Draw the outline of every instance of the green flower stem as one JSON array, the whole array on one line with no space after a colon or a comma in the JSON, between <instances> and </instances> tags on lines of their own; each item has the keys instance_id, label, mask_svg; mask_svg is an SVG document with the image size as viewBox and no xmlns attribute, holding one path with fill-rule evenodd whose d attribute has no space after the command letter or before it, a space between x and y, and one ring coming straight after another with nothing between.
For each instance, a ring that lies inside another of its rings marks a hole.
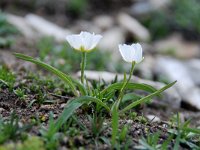
<instances>
[{"instance_id":1,"label":"green flower stem","mask_svg":"<svg viewBox=\"0 0 200 150\"><path fill-rule=\"evenodd\" d=\"M86 52L82 52L82 56L81 69L81 81L83 85L84 83L84 72L86 65Z\"/></svg>"},{"instance_id":2,"label":"green flower stem","mask_svg":"<svg viewBox=\"0 0 200 150\"><path fill-rule=\"evenodd\" d=\"M129 78L126 80L125 80L123 85L120 91L120 92L117 102L117 110L119 108L119 104L120 104L124 94L124 92L126 88L126 87L130 80L132 75L133 75L133 73L135 65L135 60L134 62L133 60L132 65L129 75Z\"/></svg>"}]
</instances>

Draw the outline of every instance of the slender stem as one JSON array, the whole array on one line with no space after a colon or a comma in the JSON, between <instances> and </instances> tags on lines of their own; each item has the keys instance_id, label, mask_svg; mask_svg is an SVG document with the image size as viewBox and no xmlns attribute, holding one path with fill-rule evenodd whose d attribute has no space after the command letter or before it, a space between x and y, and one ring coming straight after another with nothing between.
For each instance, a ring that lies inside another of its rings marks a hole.
<instances>
[{"instance_id":1,"label":"slender stem","mask_svg":"<svg viewBox=\"0 0 200 150\"><path fill-rule=\"evenodd\" d=\"M81 69L81 81L83 85L84 83L84 72L86 65L86 52L82 52L82 56Z\"/></svg>"},{"instance_id":2,"label":"slender stem","mask_svg":"<svg viewBox=\"0 0 200 150\"><path fill-rule=\"evenodd\" d=\"M132 75L133 75L134 68L135 64L135 60L134 62L133 60L132 65L129 75L129 78L126 80L125 80L123 85L120 91L120 92L117 102L117 110L119 108L119 104L120 104L124 94L124 89L125 91L126 87L130 80Z\"/></svg>"}]
</instances>

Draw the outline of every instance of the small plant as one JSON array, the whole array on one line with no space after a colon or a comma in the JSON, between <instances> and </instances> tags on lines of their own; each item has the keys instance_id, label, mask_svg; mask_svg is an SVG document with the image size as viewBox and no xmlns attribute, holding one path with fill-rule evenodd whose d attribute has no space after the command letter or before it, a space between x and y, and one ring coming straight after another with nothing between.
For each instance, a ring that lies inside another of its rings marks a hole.
<instances>
[{"instance_id":1,"label":"small plant","mask_svg":"<svg viewBox=\"0 0 200 150\"><path fill-rule=\"evenodd\" d=\"M185 122L181 122L180 116L178 112L177 114L174 118L173 124L174 124L171 129L168 130L168 132L176 137L175 142L174 149L176 149L178 150L181 144L183 144L190 148L191 149L199 149L200 141L199 143L200 129L196 128L197 129L189 127L190 123L190 120L189 120ZM195 141L197 142L194 142Z\"/></svg>"},{"instance_id":2,"label":"small plant","mask_svg":"<svg viewBox=\"0 0 200 150\"><path fill-rule=\"evenodd\" d=\"M11 91L12 90L16 79L14 74L9 71L9 69L4 66L0 66L0 88L2 88L4 86L8 87Z\"/></svg>"},{"instance_id":3,"label":"small plant","mask_svg":"<svg viewBox=\"0 0 200 150\"><path fill-rule=\"evenodd\" d=\"M13 112L9 120L7 121L6 121L1 118L0 119L0 144L1 144L10 139L16 140L17 139L23 138L24 135L22 133L30 128L32 126L28 125L21 126L19 125L18 116L17 117L15 113L14 113Z\"/></svg>"},{"instance_id":4,"label":"small plant","mask_svg":"<svg viewBox=\"0 0 200 150\"><path fill-rule=\"evenodd\" d=\"M17 88L19 89L14 90L14 93L22 100L26 100L24 99L28 96L26 95L25 94L25 90L23 89Z\"/></svg>"},{"instance_id":5,"label":"small plant","mask_svg":"<svg viewBox=\"0 0 200 150\"><path fill-rule=\"evenodd\" d=\"M47 130L44 126L40 131L40 132L45 142L45 146L47 150L53 150L57 148L60 135L57 132L56 126L53 118L53 114L51 113L50 112L49 127Z\"/></svg>"},{"instance_id":6,"label":"small plant","mask_svg":"<svg viewBox=\"0 0 200 150\"><path fill-rule=\"evenodd\" d=\"M43 62L26 55L15 53L16 57L36 64L54 74L64 81L69 87L72 91L74 96L67 104L65 108L62 113L55 122L51 122L48 131L44 134L48 141L54 138L54 134L58 131L75 112L79 108L82 106L92 108L93 112L96 116L91 119L93 133L98 132L92 136L99 136L102 130L103 118L97 118L103 114L111 117L112 132L111 139L111 144L114 149L117 145L117 141L123 141L125 138L127 133L127 129L125 126L120 135L118 131L119 127L119 116L131 111L134 107L140 104L149 102L154 96L157 96L164 91L174 85L176 81L169 84L158 90L151 86L144 84L134 83L130 82L131 77L133 73L134 66L143 60L142 53L142 48L140 44L125 45L119 45L119 50L124 60L132 65L128 78L126 77L126 73L124 73L124 80L120 82L113 83L102 87L100 83L92 86L88 82L86 76L85 77L84 72L86 65L86 54L94 49L102 37L101 35L97 35L86 32L81 32L80 34L72 35L66 37L67 40L72 47L76 50L82 53L81 72L81 82L73 78L69 75L64 73L53 67ZM125 92L136 89L143 90L151 94L142 97L132 93L132 102L129 98L127 101L124 97L130 96L130 94ZM124 103L128 101L130 103Z\"/></svg>"}]
</instances>

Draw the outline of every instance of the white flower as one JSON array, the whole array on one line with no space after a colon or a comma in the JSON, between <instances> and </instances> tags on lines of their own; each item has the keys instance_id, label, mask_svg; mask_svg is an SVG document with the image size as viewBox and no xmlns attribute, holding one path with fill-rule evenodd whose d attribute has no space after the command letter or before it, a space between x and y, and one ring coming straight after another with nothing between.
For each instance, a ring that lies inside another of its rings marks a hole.
<instances>
[{"instance_id":1,"label":"white flower","mask_svg":"<svg viewBox=\"0 0 200 150\"><path fill-rule=\"evenodd\" d=\"M88 32L83 32L83 30L80 34L76 34L70 35L67 36L66 39L68 42L74 49L84 52L90 51L96 47L102 37L101 35L95 35L93 32L92 34Z\"/></svg>"},{"instance_id":2,"label":"white flower","mask_svg":"<svg viewBox=\"0 0 200 150\"><path fill-rule=\"evenodd\" d=\"M124 59L124 61L132 63L134 60L137 63L141 62L143 60L142 53L142 48L140 44L138 43L130 45L124 44L119 44L119 50L121 54L123 59Z\"/></svg>"}]
</instances>

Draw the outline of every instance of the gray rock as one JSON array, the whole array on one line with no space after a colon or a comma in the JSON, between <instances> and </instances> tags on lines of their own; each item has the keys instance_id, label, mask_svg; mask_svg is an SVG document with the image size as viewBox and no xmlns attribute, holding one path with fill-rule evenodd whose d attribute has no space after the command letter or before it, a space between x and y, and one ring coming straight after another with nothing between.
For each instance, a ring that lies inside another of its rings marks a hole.
<instances>
[{"instance_id":1,"label":"gray rock","mask_svg":"<svg viewBox=\"0 0 200 150\"><path fill-rule=\"evenodd\" d=\"M115 58L115 59L120 57L120 55L118 55L118 44L124 43L125 41L124 30L118 27L113 27L112 29L108 30L103 33L102 34L103 37L98 46L99 46L99 48L103 50L110 51L113 53L112 57Z\"/></svg>"},{"instance_id":2,"label":"gray rock","mask_svg":"<svg viewBox=\"0 0 200 150\"><path fill-rule=\"evenodd\" d=\"M162 40L157 41L153 44L155 48L155 51L162 54L166 54L178 57L178 58L182 58L187 59L196 57L200 56L200 47L198 43L185 41L180 34L174 34Z\"/></svg>"},{"instance_id":3,"label":"gray rock","mask_svg":"<svg viewBox=\"0 0 200 150\"><path fill-rule=\"evenodd\" d=\"M155 64L155 60L151 55L148 55L144 56L145 58L139 66L138 66L137 70L139 70L141 77L147 79L153 79L153 71Z\"/></svg>"},{"instance_id":4,"label":"gray rock","mask_svg":"<svg viewBox=\"0 0 200 150\"><path fill-rule=\"evenodd\" d=\"M148 30L138 21L136 19L125 13L120 13L117 17L118 22L120 26L121 26L126 30L131 33L134 37L141 41L148 41L150 38L150 34Z\"/></svg>"},{"instance_id":5,"label":"gray rock","mask_svg":"<svg viewBox=\"0 0 200 150\"><path fill-rule=\"evenodd\" d=\"M185 66L181 61L167 57L158 57L156 61L156 65L155 68L157 73L161 75L166 77L170 82L177 80L177 83L174 85L182 98L182 101L187 104L194 109L196 109L200 110L200 90L196 85L192 79Z\"/></svg>"},{"instance_id":6,"label":"gray rock","mask_svg":"<svg viewBox=\"0 0 200 150\"><path fill-rule=\"evenodd\" d=\"M103 30L106 30L112 27L113 27L114 23L114 21L113 17L106 15L99 15L101 16L96 16L93 21L95 26L97 26Z\"/></svg>"},{"instance_id":7,"label":"gray rock","mask_svg":"<svg viewBox=\"0 0 200 150\"><path fill-rule=\"evenodd\" d=\"M185 62L185 66L186 66L191 77L194 82L198 85L200 85L200 76L199 78L200 74L200 59L192 59L190 60L189 60Z\"/></svg>"},{"instance_id":8,"label":"gray rock","mask_svg":"<svg viewBox=\"0 0 200 150\"><path fill-rule=\"evenodd\" d=\"M35 39L37 38L37 34L35 33L31 27L23 17L18 16L10 14L6 14L6 18L8 22L14 26L26 37L30 39Z\"/></svg>"},{"instance_id":9,"label":"gray rock","mask_svg":"<svg viewBox=\"0 0 200 150\"><path fill-rule=\"evenodd\" d=\"M66 36L67 35L71 33L69 30L65 29L64 29L53 23L48 21L41 17L33 14L29 14L25 16L25 18L28 24L33 28L34 28L35 32L36 30L38 34L42 36L50 36L54 37L57 41L64 41Z\"/></svg>"}]
</instances>

